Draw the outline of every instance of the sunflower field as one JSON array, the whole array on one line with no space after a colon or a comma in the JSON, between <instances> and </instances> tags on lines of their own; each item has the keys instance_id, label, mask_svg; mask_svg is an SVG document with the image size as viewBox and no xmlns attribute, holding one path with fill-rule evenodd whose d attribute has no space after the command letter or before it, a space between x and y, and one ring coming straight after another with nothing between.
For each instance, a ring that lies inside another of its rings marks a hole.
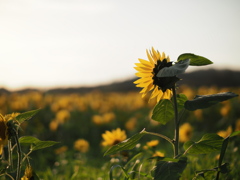
<instances>
[{"instance_id":1,"label":"sunflower field","mask_svg":"<svg viewBox=\"0 0 240 180\"><path fill-rule=\"evenodd\" d=\"M154 164L151 160L152 157L162 157L167 156L172 153L171 147L166 142L166 141L155 136L144 136L134 148L130 151L124 151L118 154L106 156L103 155L109 147L123 141L144 129L153 132L159 132L173 138L173 121L165 125L150 119L155 102L148 102L149 97L142 98L138 91L124 92L108 92L94 91L86 93L54 94L38 91L29 91L20 93L15 92L11 93L0 93L0 112L5 119L7 114L28 112L29 111L39 109L35 115L28 120L23 122L19 129L19 137L31 136L40 140L57 142L48 147L40 149L32 152L28 160L32 170L37 178L42 179L75 179L98 180L109 179L109 173L113 179L124 179L124 172L122 168L134 170L137 169L143 172L150 171ZM223 102L206 109L201 109L194 111L185 111L179 131L180 137L180 145L190 140L198 141L204 133L215 133L224 138L233 132L240 130L240 96ZM198 170L207 169L215 165L219 156L219 152L203 155L190 155L191 162L183 173L181 179L192 179ZM229 144L224 159L228 161L231 171L226 175L226 179L239 179L240 175L239 169L240 165L240 139L237 135ZM221 92L233 92L240 95L240 92L238 88L201 87L196 89L187 85L183 85L177 89L178 93L184 93L188 99L193 99L195 95L210 94ZM6 169L4 157L9 153L6 152L7 146L2 143L2 132L0 132L1 136L1 174L0 179L12 179L5 173ZM27 173L27 167L23 166L21 176ZM145 161L139 156L134 156L144 152ZM23 146L21 151L28 152L28 146ZM147 173L142 179L151 179Z\"/></svg>"}]
</instances>

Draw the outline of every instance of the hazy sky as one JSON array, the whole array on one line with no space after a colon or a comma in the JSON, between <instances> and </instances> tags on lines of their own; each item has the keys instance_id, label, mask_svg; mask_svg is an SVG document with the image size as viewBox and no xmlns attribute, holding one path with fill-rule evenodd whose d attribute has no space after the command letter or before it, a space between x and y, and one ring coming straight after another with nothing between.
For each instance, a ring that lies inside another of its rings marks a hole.
<instances>
[{"instance_id":1,"label":"hazy sky","mask_svg":"<svg viewBox=\"0 0 240 180\"><path fill-rule=\"evenodd\" d=\"M135 70L133 69L134 63L138 63L138 58L146 59L145 50L154 47L170 56L171 60L175 61L179 54L189 52L204 56L213 61L213 65L199 68L240 68L239 54L240 50L240 0L169 0L70 0L0 0L0 60L1 64L0 75L0 87L12 88L35 87L73 86L98 84L134 77ZM188 71L197 69L189 66Z\"/></svg>"}]
</instances>

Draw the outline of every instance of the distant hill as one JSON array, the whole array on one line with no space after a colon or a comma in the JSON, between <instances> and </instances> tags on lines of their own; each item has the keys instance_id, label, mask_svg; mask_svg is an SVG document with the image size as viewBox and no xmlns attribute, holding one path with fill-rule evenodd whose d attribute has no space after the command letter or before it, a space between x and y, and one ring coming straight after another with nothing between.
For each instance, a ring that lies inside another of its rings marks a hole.
<instances>
[{"instance_id":1,"label":"distant hill","mask_svg":"<svg viewBox=\"0 0 240 180\"><path fill-rule=\"evenodd\" d=\"M205 86L210 86L214 85L220 87L240 87L240 71L223 70L219 70L209 69L208 70L192 71L194 72L186 73L178 76L182 79L182 80L178 82L179 85L184 84L194 87ZM132 79L120 82L117 82L106 85L95 86L93 87L61 88L56 88L45 91L45 93L51 93L49 94L56 93L67 93L65 94L72 93L85 93L93 91L112 92L122 92L135 91L139 91L139 87L138 89L133 83L137 78L132 78ZM20 91L16 91L14 92L22 93L30 91L37 91L37 89L24 89ZM0 94L5 93L11 93L11 92L3 88L1 89L0 90Z\"/></svg>"}]
</instances>

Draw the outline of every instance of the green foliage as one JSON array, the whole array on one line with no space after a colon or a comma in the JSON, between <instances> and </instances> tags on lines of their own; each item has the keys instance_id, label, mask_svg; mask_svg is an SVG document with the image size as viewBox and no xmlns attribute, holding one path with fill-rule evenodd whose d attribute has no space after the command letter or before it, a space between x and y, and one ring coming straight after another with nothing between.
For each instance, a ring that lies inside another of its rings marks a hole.
<instances>
[{"instance_id":1,"label":"green foliage","mask_svg":"<svg viewBox=\"0 0 240 180\"><path fill-rule=\"evenodd\" d=\"M211 134L205 134L198 142L190 141L189 141L184 144L184 148L187 153L194 154L204 154L213 152L220 151L222 146L223 138L213 133L209 133Z\"/></svg>"},{"instance_id":2,"label":"green foliage","mask_svg":"<svg viewBox=\"0 0 240 180\"><path fill-rule=\"evenodd\" d=\"M20 115L16 116L16 120L20 123L21 123L30 119L37 113L41 110L39 109L35 110L29 111L19 114Z\"/></svg>"},{"instance_id":3,"label":"green foliage","mask_svg":"<svg viewBox=\"0 0 240 180\"><path fill-rule=\"evenodd\" d=\"M164 125L168 122L174 118L174 109L173 105L171 101L166 99L161 99L158 104L154 107L152 115L152 119L159 122ZM183 94L178 94L177 97L177 104L179 112L181 112L182 111L184 107L184 103L187 101L187 97Z\"/></svg>"},{"instance_id":4,"label":"green foliage","mask_svg":"<svg viewBox=\"0 0 240 180\"><path fill-rule=\"evenodd\" d=\"M189 65L194 66L202 66L206 65L213 64L213 62L206 58L202 56L197 55L190 53L183 53L185 54L181 54L178 58L177 60L178 62L183 60L190 59L190 61Z\"/></svg>"},{"instance_id":5,"label":"green foliage","mask_svg":"<svg viewBox=\"0 0 240 180\"><path fill-rule=\"evenodd\" d=\"M207 108L220 102L233 98L238 96L237 94L230 92L223 92L225 93L221 93L209 95L198 95L192 100L190 100L186 101L184 105L187 110L194 111L194 110Z\"/></svg>"},{"instance_id":6,"label":"green foliage","mask_svg":"<svg viewBox=\"0 0 240 180\"><path fill-rule=\"evenodd\" d=\"M34 137L30 136L23 136L25 137L20 137L19 140L20 144L25 145L29 145L31 146L31 150L33 151L45 148L50 147L58 143L59 142L51 141L42 141Z\"/></svg>"},{"instance_id":7,"label":"green foliage","mask_svg":"<svg viewBox=\"0 0 240 180\"><path fill-rule=\"evenodd\" d=\"M109 148L104 154L104 156L112 154L114 154L120 151L133 149L141 138L142 138L143 135L145 135L145 130L143 129L142 131L134 135L130 138L115 145Z\"/></svg>"},{"instance_id":8,"label":"green foliage","mask_svg":"<svg viewBox=\"0 0 240 180\"><path fill-rule=\"evenodd\" d=\"M154 174L154 180L170 180L168 179L174 180L178 180L180 178L181 174L185 168L187 164L187 159L186 157L182 157L179 159L172 159L172 162L168 157L168 161L165 161L161 160L156 163L156 166Z\"/></svg>"},{"instance_id":9,"label":"green foliage","mask_svg":"<svg viewBox=\"0 0 240 180\"><path fill-rule=\"evenodd\" d=\"M165 67L158 72L157 77L171 77L184 73L186 69L187 69L189 65L189 61L190 61L189 59L185 59L175 63L174 65L169 67Z\"/></svg>"}]
</instances>

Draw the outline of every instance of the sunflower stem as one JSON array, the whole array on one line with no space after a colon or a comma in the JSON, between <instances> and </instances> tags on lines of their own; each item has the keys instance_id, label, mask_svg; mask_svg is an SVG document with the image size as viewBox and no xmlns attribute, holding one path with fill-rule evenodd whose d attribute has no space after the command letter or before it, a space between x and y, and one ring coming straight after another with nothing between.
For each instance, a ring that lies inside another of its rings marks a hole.
<instances>
[{"instance_id":1,"label":"sunflower stem","mask_svg":"<svg viewBox=\"0 0 240 180\"><path fill-rule=\"evenodd\" d=\"M177 157L179 152L178 153L179 149L179 120L178 113L177 102L175 84L172 89L173 95L174 110L175 116L175 128L174 143L174 157Z\"/></svg>"}]
</instances>

